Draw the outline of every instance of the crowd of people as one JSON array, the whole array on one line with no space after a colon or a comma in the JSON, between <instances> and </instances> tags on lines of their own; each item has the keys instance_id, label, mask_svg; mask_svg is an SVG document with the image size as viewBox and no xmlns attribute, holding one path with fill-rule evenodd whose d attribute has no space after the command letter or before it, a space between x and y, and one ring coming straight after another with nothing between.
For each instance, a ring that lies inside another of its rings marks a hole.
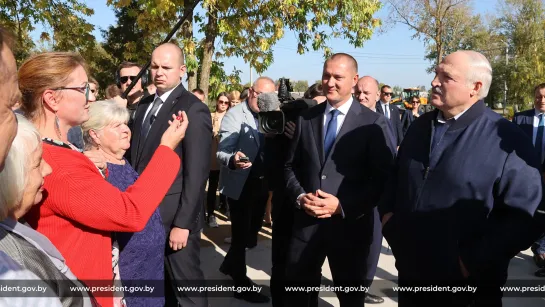
<instances>
[{"instance_id":1,"label":"crowd of people","mask_svg":"<svg viewBox=\"0 0 545 307\"><path fill-rule=\"evenodd\" d=\"M350 54L338 53L328 58L323 65L322 83L311 86L303 96L307 106L294 121L287 121L282 134L263 133L259 128L259 95L277 91L275 81L262 75L246 90L218 93L213 113L209 111L205 90L187 91L181 83L186 71L182 49L174 43L161 44L151 53L150 74L137 81L141 65L123 61L115 73L116 83L106 87L106 100L98 100L100 85L89 75L85 60L76 53L50 52L35 54L16 67L13 36L0 27L0 237L0 280L24 280L47 288L44 296L0 297L0 303L11 306L208 306L207 296L178 290L178 286L207 284L201 268L199 243L203 227L218 227L215 210L225 210L231 223L230 247L218 271L231 277L236 287L254 286L246 271L245 251L258 245L258 234L264 223L272 226L271 294L273 306L318 306L318 291L286 292L286 286L320 286L324 261L327 257L335 286L347 287L372 286L384 237L392 249L401 286L444 285L448 286L475 285L477 292L399 293L399 306L502 306L500 286L507 282L509 261L519 252L531 247L538 267L537 276L545 276L545 251L543 201L545 84L536 86L534 108L516 115L512 123L486 107L483 101L492 82L492 69L486 57L474 51L458 51L446 56L436 68L430 101L437 110L421 113L419 97L411 97L405 110L391 104L392 88L367 75L360 78L358 63ZM147 280L162 285L159 295L147 296L113 293L101 294L74 288L98 282L104 285L124 285ZM337 291L340 306L361 306L385 301L380 296L358 291ZM234 291L235 298L255 303L269 302L269 296L262 292ZM125 99L120 96L132 83L133 87Z\"/></svg>"}]
</instances>

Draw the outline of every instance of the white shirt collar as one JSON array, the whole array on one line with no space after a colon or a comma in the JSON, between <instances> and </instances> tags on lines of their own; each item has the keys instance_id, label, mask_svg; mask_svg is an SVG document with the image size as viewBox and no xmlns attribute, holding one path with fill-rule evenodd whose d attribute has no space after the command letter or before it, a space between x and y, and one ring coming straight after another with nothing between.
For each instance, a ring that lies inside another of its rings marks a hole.
<instances>
[{"instance_id":1,"label":"white shirt collar","mask_svg":"<svg viewBox=\"0 0 545 307\"><path fill-rule=\"evenodd\" d=\"M536 117L540 116L538 115L545 113L543 112L542 112L534 108L535 114Z\"/></svg>"},{"instance_id":2,"label":"white shirt collar","mask_svg":"<svg viewBox=\"0 0 545 307\"><path fill-rule=\"evenodd\" d=\"M338 108L337 109L338 111L344 115L346 115L348 112L353 102L353 98L351 96L347 101ZM324 114L326 115L334 109L329 102L330 101L325 101L327 102L325 112Z\"/></svg>"},{"instance_id":3,"label":"white shirt collar","mask_svg":"<svg viewBox=\"0 0 545 307\"><path fill-rule=\"evenodd\" d=\"M441 111L439 111L437 117L438 122L442 123L446 123L446 120L445 120L443 115ZM468 109L467 109L454 116L453 118L454 120L458 120Z\"/></svg>"},{"instance_id":4,"label":"white shirt collar","mask_svg":"<svg viewBox=\"0 0 545 307\"><path fill-rule=\"evenodd\" d=\"M164 93L160 96L156 93L154 99L154 101L159 97L163 103L166 102L166 101L170 95L174 90L175 89L181 84L181 82L172 89Z\"/></svg>"}]
</instances>

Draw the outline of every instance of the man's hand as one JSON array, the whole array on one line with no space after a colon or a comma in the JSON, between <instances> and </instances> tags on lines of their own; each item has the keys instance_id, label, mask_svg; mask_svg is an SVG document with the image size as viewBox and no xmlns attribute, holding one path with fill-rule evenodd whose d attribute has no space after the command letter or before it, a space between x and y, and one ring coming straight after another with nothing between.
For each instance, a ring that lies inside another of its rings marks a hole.
<instances>
[{"instance_id":1,"label":"man's hand","mask_svg":"<svg viewBox=\"0 0 545 307\"><path fill-rule=\"evenodd\" d=\"M392 216L394 214L391 212L389 212L385 214L382 219L382 227L384 227L384 226Z\"/></svg>"},{"instance_id":2,"label":"man's hand","mask_svg":"<svg viewBox=\"0 0 545 307\"><path fill-rule=\"evenodd\" d=\"M320 190L317 190L316 194L309 193L304 195L300 200L301 205L304 210L308 214L317 218L328 218L333 215L341 213L341 207L338 198L330 194L324 192Z\"/></svg>"},{"instance_id":3,"label":"man's hand","mask_svg":"<svg viewBox=\"0 0 545 307\"><path fill-rule=\"evenodd\" d=\"M173 227L170 232L169 241L169 245L171 249L175 251L180 250L187 246L187 243L189 234L189 230L176 227Z\"/></svg>"},{"instance_id":4,"label":"man's hand","mask_svg":"<svg viewBox=\"0 0 545 307\"><path fill-rule=\"evenodd\" d=\"M91 151L85 151L84 154L87 158L97 166L100 170L104 170L107 166L106 161L106 159L102 152L101 152L97 150L93 150Z\"/></svg>"},{"instance_id":5,"label":"man's hand","mask_svg":"<svg viewBox=\"0 0 545 307\"><path fill-rule=\"evenodd\" d=\"M320 206L314 205L315 202L320 200L315 194L311 193L307 193L302 196L299 200L302 209L309 215L314 217L318 217L320 216L323 218L330 217L330 214L328 217L328 211L322 206Z\"/></svg>"},{"instance_id":6,"label":"man's hand","mask_svg":"<svg viewBox=\"0 0 545 307\"><path fill-rule=\"evenodd\" d=\"M287 122L285 126L284 135L290 139L294 139L293 138L295 131L296 126L294 122L290 121L288 122Z\"/></svg>"},{"instance_id":7,"label":"man's hand","mask_svg":"<svg viewBox=\"0 0 545 307\"><path fill-rule=\"evenodd\" d=\"M243 153L239 151L235 154L234 159L235 167L238 169L246 169L252 166L252 163L248 161L249 162L244 162L240 161L241 156L242 157L246 157L247 156Z\"/></svg>"}]
</instances>

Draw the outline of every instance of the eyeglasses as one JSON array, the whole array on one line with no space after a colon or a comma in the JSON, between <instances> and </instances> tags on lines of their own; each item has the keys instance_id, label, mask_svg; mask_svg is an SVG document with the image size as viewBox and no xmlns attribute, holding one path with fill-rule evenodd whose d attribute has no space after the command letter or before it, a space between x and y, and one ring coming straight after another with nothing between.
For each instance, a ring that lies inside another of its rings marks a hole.
<instances>
[{"instance_id":1,"label":"eyeglasses","mask_svg":"<svg viewBox=\"0 0 545 307\"><path fill-rule=\"evenodd\" d=\"M89 88L89 83L86 83L84 86L80 87L64 87L54 88L51 90L76 90L79 92L84 94L87 102L89 98L90 86Z\"/></svg>"},{"instance_id":2,"label":"eyeglasses","mask_svg":"<svg viewBox=\"0 0 545 307\"><path fill-rule=\"evenodd\" d=\"M230 101L220 100L219 99L218 104L226 104L226 105L230 103L228 102Z\"/></svg>"},{"instance_id":3,"label":"eyeglasses","mask_svg":"<svg viewBox=\"0 0 545 307\"><path fill-rule=\"evenodd\" d=\"M120 77L120 81L122 85L123 84L126 83L130 78L131 82L135 80L136 80L136 76L122 76L124 77Z\"/></svg>"},{"instance_id":4,"label":"eyeglasses","mask_svg":"<svg viewBox=\"0 0 545 307\"><path fill-rule=\"evenodd\" d=\"M259 92L257 91L252 87L250 88L257 96L261 94L263 92Z\"/></svg>"},{"instance_id":5,"label":"eyeglasses","mask_svg":"<svg viewBox=\"0 0 545 307\"><path fill-rule=\"evenodd\" d=\"M383 92L382 94L386 96L392 96L392 92Z\"/></svg>"}]
</instances>

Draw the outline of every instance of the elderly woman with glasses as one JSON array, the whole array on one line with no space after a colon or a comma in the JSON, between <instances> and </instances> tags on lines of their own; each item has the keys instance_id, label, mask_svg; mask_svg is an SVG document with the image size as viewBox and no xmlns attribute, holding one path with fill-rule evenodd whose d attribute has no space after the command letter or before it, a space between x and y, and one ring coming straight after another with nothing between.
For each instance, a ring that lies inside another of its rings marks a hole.
<instances>
[{"instance_id":1,"label":"elderly woman with glasses","mask_svg":"<svg viewBox=\"0 0 545 307\"><path fill-rule=\"evenodd\" d=\"M209 226L217 229L218 225L214 214L216 198L216 192L218 187L220 168L216 156L216 154L219 142L219 132L222 119L230 107L230 101L229 96L225 91L218 94L216 102L216 111L212 113L213 137L212 147L210 161L210 169L207 196L207 217L206 221ZM220 201L225 204L225 197L221 195Z\"/></svg>"},{"instance_id":2,"label":"elderly woman with glasses","mask_svg":"<svg viewBox=\"0 0 545 307\"><path fill-rule=\"evenodd\" d=\"M89 120L82 125L85 150L101 152L106 158L108 173L108 181L123 192L138 179L138 174L123 157L130 146L131 132L127 125L129 118L129 113L127 109L120 106L114 101L99 101L92 104L89 109ZM122 284L130 284L130 281L151 281L162 286L164 277L164 255L166 236L160 215L159 208L157 208L141 232L114 232L113 237L119 248L119 259L118 263L119 275ZM126 306L130 307L139 306L164 306L164 297L129 297L125 298Z\"/></svg>"},{"instance_id":3,"label":"elderly woman with glasses","mask_svg":"<svg viewBox=\"0 0 545 307\"><path fill-rule=\"evenodd\" d=\"M63 255L76 276L84 281L97 281L106 286L113 284L111 232L137 232L143 230L173 182L180 169L180 157L173 151L184 137L188 122L186 114L181 112L170 121L152 123L166 128L160 144L146 169L136 181L124 193L106 180L108 173L107 168L100 169L68 141L67 132L71 127L83 124L89 119L89 88L85 61L78 54L59 52L36 54L21 65L18 76L22 99L21 109L37 128L44 142L43 151L44 159L52 168L52 174L45 179L44 186L47 195L42 202L27 213L25 218L32 227L50 239ZM96 298L102 306L114 306L113 293L107 292Z\"/></svg>"},{"instance_id":4,"label":"elderly woman with glasses","mask_svg":"<svg viewBox=\"0 0 545 307\"><path fill-rule=\"evenodd\" d=\"M4 170L0 174L0 250L8 255L22 267L32 272L46 284L48 288L53 290L64 306L93 306L93 300L85 293L72 292L70 287L83 286L69 269L64 258L57 248L43 235L18 221L34 206L38 204L44 196L43 182L45 177L51 174L52 169L42 158L42 143L39 133L33 125L21 115L17 115L18 125L18 131L7 157Z\"/></svg>"}]
</instances>

